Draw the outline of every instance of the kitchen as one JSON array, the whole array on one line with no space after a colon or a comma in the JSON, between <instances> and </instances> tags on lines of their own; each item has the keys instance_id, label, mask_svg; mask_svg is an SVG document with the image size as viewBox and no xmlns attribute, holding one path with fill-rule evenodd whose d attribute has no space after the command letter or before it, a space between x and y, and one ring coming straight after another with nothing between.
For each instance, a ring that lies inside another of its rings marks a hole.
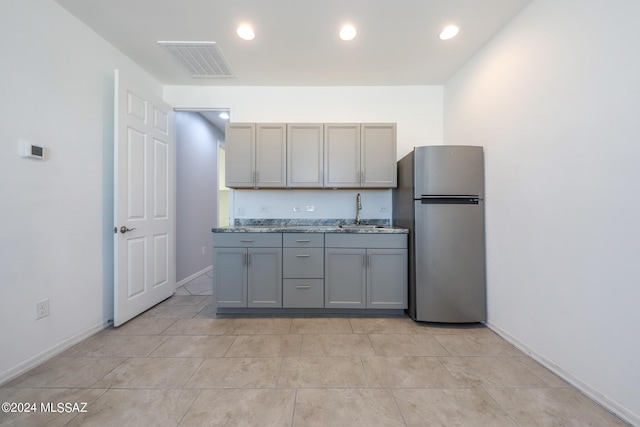
<instances>
[{"instance_id":1,"label":"kitchen","mask_svg":"<svg viewBox=\"0 0 640 427\"><path fill-rule=\"evenodd\" d=\"M637 141L638 54L633 41L638 39L637 3L557 2L534 1L445 84L437 86L385 87L164 87L165 99L176 108L211 108L216 104L230 107L235 122L340 122L346 117L355 122L398 122L399 156L415 145L468 144L484 145L487 156L487 222L489 314L490 325L549 365L559 366L594 396L630 420L637 420L638 346L636 336L638 289L636 212L637 202L624 197L625 189L639 182ZM7 67L1 72L9 95L1 102L4 117L16 117L1 130L5 141L19 140L27 129L55 154L65 154L40 165L18 160L13 144L3 145L2 184L11 182L15 191L2 187L9 198L4 215L15 227L6 231L9 242L24 242L11 251L11 264L3 264L2 312L18 330L3 329L3 336L16 345L3 350L3 373L79 334L109 317L108 270L102 253L107 252L109 180L104 142L110 133L104 98L113 67L145 73L52 1L34 6L10 2L12 13L35 25L23 25L3 16L5 50L11 51L14 41L23 45L20 73ZM58 327L33 322L31 308L34 295L45 295L52 276L58 278L52 286L59 298L52 302L52 314L67 319ZM32 122L33 107L49 112L38 125ZM75 50L85 56L62 64L59 60ZM64 206L79 206L81 216L70 218ZM21 336L39 337L41 345L23 342ZM50 88L63 87L67 101L60 110L61 93ZM56 72L44 75L33 73L46 65ZM331 110L321 106L338 98ZM37 258L43 269L29 268ZM85 40L79 47L70 40Z\"/></svg>"}]
</instances>

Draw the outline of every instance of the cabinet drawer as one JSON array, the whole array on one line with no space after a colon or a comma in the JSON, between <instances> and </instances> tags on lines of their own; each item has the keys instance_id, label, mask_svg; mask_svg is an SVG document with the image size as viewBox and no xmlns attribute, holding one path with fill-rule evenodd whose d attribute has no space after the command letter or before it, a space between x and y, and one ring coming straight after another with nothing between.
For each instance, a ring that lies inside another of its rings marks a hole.
<instances>
[{"instance_id":1,"label":"cabinet drawer","mask_svg":"<svg viewBox=\"0 0 640 427\"><path fill-rule=\"evenodd\" d=\"M283 233L283 247L324 247L324 233Z\"/></svg>"},{"instance_id":2,"label":"cabinet drawer","mask_svg":"<svg viewBox=\"0 0 640 427\"><path fill-rule=\"evenodd\" d=\"M333 248L392 248L407 249L407 234L326 234L325 246Z\"/></svg>"},{"instance_id":3,"label":"cabinet drawer","mask_svg":"<svg viewBox=\"0 0 640 427\"><path fill-rule=\"evenodd\" d=\"M320 308L324 307L324 279L283 279L283 307L288 308Z\"/></svg>"},{"instance_id":4,"label":"cabinet drawer","mask_svg":"<svg viewBox=\"0 0 640 427\"><path fill-rule=\"evenodd\" d=\"M283 276L287 278L324 278L324 248L283 248Z\"/></svg>"},{"instance_id":5,"label":"cabinet drawer","mask_svg":"<svg viewBox=\"0 0 640 427\"><path fill-rule=\"evenodd\" d=\"M213 247L281 247L282 243L282 233L267 233L240 232L236 233L213 233Z\"/></svg>"}]
</instances>

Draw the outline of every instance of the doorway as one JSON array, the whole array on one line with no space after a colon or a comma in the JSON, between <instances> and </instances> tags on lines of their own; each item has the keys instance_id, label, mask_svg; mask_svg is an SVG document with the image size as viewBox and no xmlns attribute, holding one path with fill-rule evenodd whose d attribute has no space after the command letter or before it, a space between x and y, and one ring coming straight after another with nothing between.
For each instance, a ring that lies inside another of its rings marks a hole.
<instances>
[{"instance_id":1,"label":"doorway","mask_svg":"<svg viewBox=\"0 0 640 427\"><path fill-rule=\"evenodd\" d=\"M220 225L220 219L228 221L229 213L220 210L220 198L228 200L228 195L224 195L224 183L220 182L220 165L225 163L220 161L220 152L224 153L225 136L224 131L229 109L187 110L176 110L176 238L176 278L178 287L206 273L211 270L213 245L211 235L211 229ZM227 113L221 118L220 113Z\"/></svg>"}]
</instances>

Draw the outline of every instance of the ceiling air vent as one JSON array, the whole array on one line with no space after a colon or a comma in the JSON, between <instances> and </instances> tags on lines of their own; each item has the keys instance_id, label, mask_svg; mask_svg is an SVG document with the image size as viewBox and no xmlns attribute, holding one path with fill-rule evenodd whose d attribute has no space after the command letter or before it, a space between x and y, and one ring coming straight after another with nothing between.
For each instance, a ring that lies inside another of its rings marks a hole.
<instances>
[{"instance_id":1,"label":"ceiling air vent","mask_svg":"<svg viewBox=\"0 0 640 427\"><path fill-rule=\"evenodd\" d=\"M158 41L159 44L166 47L182 65L193 78L234 78L235 76L231 68L220 51L215 42L180 42Z\"/></svg>"}]
</instances>

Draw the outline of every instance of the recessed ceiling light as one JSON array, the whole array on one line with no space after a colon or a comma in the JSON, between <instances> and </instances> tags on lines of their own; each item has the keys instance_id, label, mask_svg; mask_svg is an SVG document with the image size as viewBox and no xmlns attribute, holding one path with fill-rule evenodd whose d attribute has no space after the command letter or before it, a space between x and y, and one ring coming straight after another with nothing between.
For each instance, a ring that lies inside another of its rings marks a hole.
<instances>
[{"instance_id":1,"label":"recessed ceiling light","mask_svg":"<svg viewBox=\"0 0 640 427\"><path fill-rule=\"evenodd\" d=\"M441 32L439 36L441 40L448 40L454 37L458 34L459 30L458 26L450 25L446 27L445 27L443 31Z\"/></svg>"},{"instance_id":2,"label":"recessed ceiling light","mask_svg":"<svg viewBox=\"0 0 640 427\"><path fill-rule=\"evenodd\" d=\"M228 113L226 112L221 112L219 115L220 118L226 120L228 120L230 117Z\"/></svg>"},{"instance_id":3,"label":"recessed ceiling light","mask_svg":"<svg viewBox=\"0 0 640 427\"><path fill-rule=\"evenodd\" d=\"M247 24L243 24L238 27L236 31L239 37L245 40L252 40L255 38L255 34L252 28Z\"/></svg>"},{"instance_id":4,"label":"recessed ceiling light","mask_svg":"<svg viewBox=\"0 0 640 427\"><path fill-rule=\"evenodd\" d=\"M345 24L340 31L339 36L342 40L347 41L353 40L356 36L357 32L354 26L350 24Z\"/></svg>"}]
</instances>

